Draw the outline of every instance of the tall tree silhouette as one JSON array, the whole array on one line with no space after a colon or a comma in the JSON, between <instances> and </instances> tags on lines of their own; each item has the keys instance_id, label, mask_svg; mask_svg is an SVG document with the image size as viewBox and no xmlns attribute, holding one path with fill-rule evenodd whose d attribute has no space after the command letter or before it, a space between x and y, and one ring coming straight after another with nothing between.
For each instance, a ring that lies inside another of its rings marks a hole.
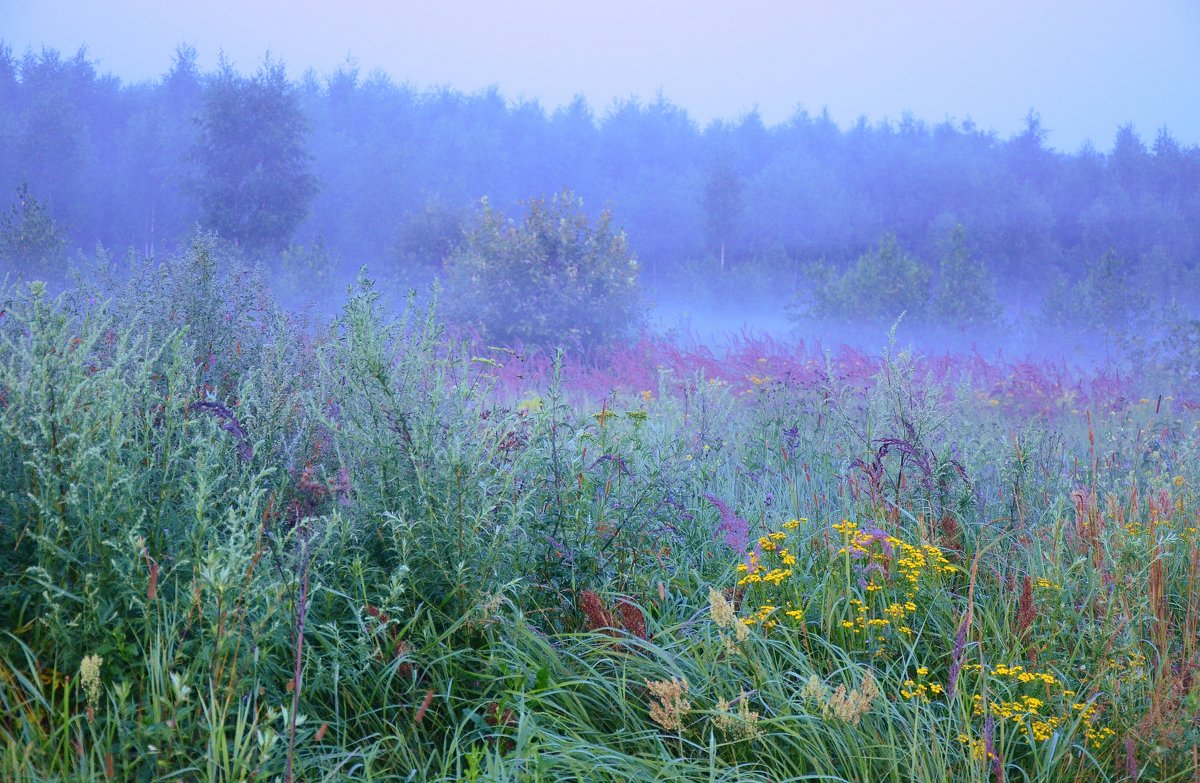
<instances>
[{"instance_id":1,"label":"tall tree silhouette","mask_svg":"<svg viewBox=\"0 0 1200 783\"><path fill-rule=\"evenodd\" d=\"M304 143L308 125L282 64L267 58L253 78L241 77L224 58L205 91L204 109L199 119L200 133L194 154L200 170L198 196L206 225L251 252L271 251L283 248L305 217L318 187Z\"/></svg>"}]
</instances>

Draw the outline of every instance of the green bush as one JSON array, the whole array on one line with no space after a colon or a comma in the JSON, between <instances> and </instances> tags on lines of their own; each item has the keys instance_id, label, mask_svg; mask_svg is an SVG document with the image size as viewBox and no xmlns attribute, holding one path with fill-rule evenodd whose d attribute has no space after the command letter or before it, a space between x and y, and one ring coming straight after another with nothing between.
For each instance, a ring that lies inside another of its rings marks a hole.
<instances>
[{"instance_id":1,"label":"green bush","mask_svg":"<svg viewBox=\"0 0 1200 783\"><path fill-rule=\"evenodd\" d=\"M62 273L66 258L67 242L62 231L50 213L48 206L31 195L27 185L22 184L17 190L16 199L7 213L0 217L0 269L10 268L29 278L60 277Z\"/></svg>"},{"instance_id":2,"label":"green bush","mask_svg":"<svg viewBox=\"0 0 1200 783\"><path fill-rule=\"evenodd\" d=\"M921 318L927 314L929 301L930 270L900 248L894 235L884 234L876 248L860 256L853 265L841 275L822 264L815 265L808 270L812 289L810 306L814 315L884 323L893 321L904 312L911 318Z\"/></svg>"},{"instance_id":3,"label":"green bush","mask_svg":"<svg viewBox=\"0 0 1200 783\"><path fill-rule=\"evenodd\" d=\"M1109 342L1121 339L1134 332L1148 317L1148 300L1135 279L1133 265L1113 249L1101 256L1088 262L1083 278L1072 281L1060 278L1047 293L1042 302L1042 321L1050 326L1102 333Z\"/></svg>"},{"instance_id":4,"label":"green bush","mask_svg":"<svg viewBox=\"0 0 1200 783\"><path fill-rule=\"evenodd\" d=\"M494 342L522 341L544 346L573 343L587 349L632 335L644 321L644 309L638 285L639 266L628 247L624 233L613 231L610 212L603 210L593 224L583 210L582 201L568 190L549 198L530 200L524 221L518 226L484 201L474 226L467 231L463 243L446 261L448 295L443 308L452 321L477 327L485 338Z\"/></svg>"},{"instance_id":5,"label":"green bush","mask_svg":"<svg viewBox=\"0 0 1200 783\"><path fill-rule=\"evenodd\" d=\"M1001 314L1001 307L996 298L995 284L991 274L985 264L971 257L967 247L965 231L961 225L956 227L944 245L939 278L933 296L931 310L937 320L957 326L976 327L994 326Z\"/></svg>"}]
</instances>

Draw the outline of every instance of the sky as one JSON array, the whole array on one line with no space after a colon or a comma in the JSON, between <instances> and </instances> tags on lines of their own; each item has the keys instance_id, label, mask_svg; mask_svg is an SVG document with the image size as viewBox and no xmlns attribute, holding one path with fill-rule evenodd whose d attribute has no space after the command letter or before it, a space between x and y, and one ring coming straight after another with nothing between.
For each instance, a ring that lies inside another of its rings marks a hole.
<instances>
[{"instance_id":1,"label":"sky","mask_svg":"<svg viewBox=\"0 0 1200 783\"><path fill-rule=\"evenodd\" d=\"M221 51L244 73L255 70L269 50L295 77L310 69L323 76L352 58L364 74L379 68L396 81L423 87L446 86L473 92L495 84L508 99L535 99L550 110L582 94L600 116L619 99L653 100L660 93L703 125L716 119L734 120L756 109L767 124L783 123L800 108L814 114L826 109L843 128L858 118L899 120L905 112L930 123L967 120L1005 136L1020 132L1030 109L1039 113L1050 146L1072 152L1086 142L1107 151L1119 126L1131 121L1148 144L1164 126L1183 144L1200 144L1200 0L591 0L439 0L421 3L294 0L0 0L0 38L17 53L49 46L71 55L83 44L99 69L133 82L154 79L167 72L178 44L194 45L202 68L213 68Z\"/></svg>"}]
</instances>

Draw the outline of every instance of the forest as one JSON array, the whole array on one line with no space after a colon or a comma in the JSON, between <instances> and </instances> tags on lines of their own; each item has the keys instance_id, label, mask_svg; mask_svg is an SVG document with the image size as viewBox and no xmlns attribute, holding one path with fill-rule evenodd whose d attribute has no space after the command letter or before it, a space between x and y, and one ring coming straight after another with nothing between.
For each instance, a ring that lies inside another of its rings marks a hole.
<instances>
[{"instance_id":1,"label":"forest","mask_svg":"<svg viewBox=\"0 0 1200 783\"><path fill-rule=\"evenodd\" d=\"M756 112L702 127L664 97L591 108L582 98L549 112L535 101L509 100L495 88L470 95L447 88L418 90L380 72L364 74L350 61L330 74L306 73L295 81L269 56L250 74L225 61L213 72L200 71L195 50L181 45L162 78L132 85L104 73L82 48L75 56L0 48L0 197L7 201L0 242L26 268L55 267L100 245L116 256L156 257L186 245L196 227L214 231L247 258L289 263L347 280L365 263L376 277L422 287L440 273L485 198L492 208L515 215L527 201L570 190L592 215L607 209L640 265L639 285L654 303L759 310L796 306L809 313L891 322L902 310L956 326L977 326L991 314L1112 327L1112 311L1100 323L1090 317L1136 280L1139 297L1119 305L1116 321L1134 321L1145 311L1193 305L1200 282L1200 148L1176 142L1168 129L1115 128L1110 149L1051 150L1037 113L1029 111L1023 132L1006 139L967 120L930 124L910 117L839 127L827 115L798 108L789 121L768 128ZM888 267L901 257L912 266L914 290L896 307L855 296L871 266L853 272L857 259ZM982 306L937 305L939 284Z\"/></svg>"}]
</instances>

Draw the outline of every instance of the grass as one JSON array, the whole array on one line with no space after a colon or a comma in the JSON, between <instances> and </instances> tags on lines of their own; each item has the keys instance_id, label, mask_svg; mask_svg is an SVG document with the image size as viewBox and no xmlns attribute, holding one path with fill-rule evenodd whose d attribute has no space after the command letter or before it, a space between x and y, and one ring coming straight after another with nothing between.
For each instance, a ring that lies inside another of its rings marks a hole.
<instances>
[{"instance_id":1,"label":"grass","mask_svg":"<svg viewBox=\"0 0 1200 783\"><path fill-rule=\"evenodd\" d=\"M84 288L52 300L39 285L0 293L0 778L16 780L727 781L1189 781L1200 775L1196 630L1200 617L1199 424L1193 405L1146 387L1147 402L1103 376L1067 378L1063 368L1000 367L964 357L955 367L888 348L879 356L794 357L756 345L724 359L641 345L605 372L459 342L411 305L395 320L369 283L360 280L338 320L322 327L298 323L251 289L244 273L223 274L202 241L185 257L127 286ZM745 528L749 545L731 549L723 530Z\"/></svg>"}]
</instances>

